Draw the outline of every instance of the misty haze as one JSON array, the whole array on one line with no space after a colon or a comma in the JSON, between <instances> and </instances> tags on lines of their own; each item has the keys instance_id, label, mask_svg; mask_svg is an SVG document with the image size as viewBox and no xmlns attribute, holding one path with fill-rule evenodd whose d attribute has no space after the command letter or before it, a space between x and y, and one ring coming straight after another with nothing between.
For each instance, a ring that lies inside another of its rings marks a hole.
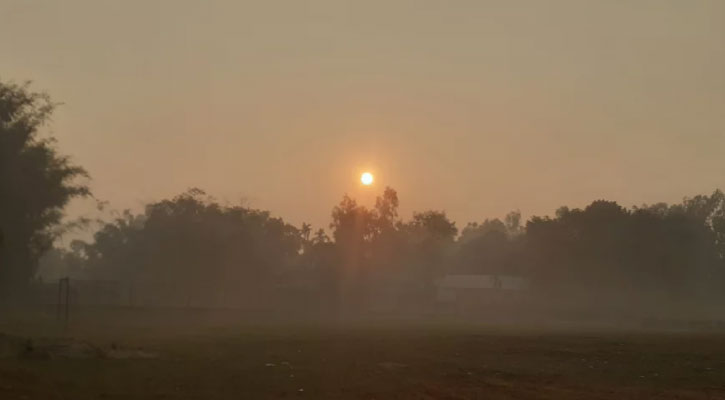
<instances>
[{"instance_id":1,"label":"misty haze","mask_svg":"<svg viewBox=\"0 0 725 400\"><path fill-rule=\"evenodd\" d=\"M162 0L112 2L0 0L0 399L725 399L725 92L725 1L551 1L289 1L281 2Z\"/></svg>"}]
</instances>

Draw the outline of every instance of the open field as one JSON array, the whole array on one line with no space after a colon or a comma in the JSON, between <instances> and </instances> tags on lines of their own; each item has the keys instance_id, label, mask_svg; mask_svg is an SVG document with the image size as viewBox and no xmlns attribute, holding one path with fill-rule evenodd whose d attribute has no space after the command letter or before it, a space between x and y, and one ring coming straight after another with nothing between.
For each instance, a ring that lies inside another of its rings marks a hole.
<instances>
[{"instance_id":1,"label":"open field","mask_svg":"<svg viewBox=\"0 0 725 400\"><path fill-rule=\"evenodd\" d=\"M0 360L0 399L266 399L289 398L328 399L586 399L622 398L706 399L725 398L725 333L650 332L613 330L546 328L497 328L461 323L368 322L342 323L274 323L226 322L194 316L187 319L157 315L152 322L148 313L142 318L85 319L78 315L64 335L99 350L99 356L59 356L30 353L6 356ZM44 322L13 321L0 324L0 330L23 340L25 347L59 339L39 339L60 334L49 319ZM112 357L113 349L133 350L128 357Z\"/></svg>"}]
</instances>

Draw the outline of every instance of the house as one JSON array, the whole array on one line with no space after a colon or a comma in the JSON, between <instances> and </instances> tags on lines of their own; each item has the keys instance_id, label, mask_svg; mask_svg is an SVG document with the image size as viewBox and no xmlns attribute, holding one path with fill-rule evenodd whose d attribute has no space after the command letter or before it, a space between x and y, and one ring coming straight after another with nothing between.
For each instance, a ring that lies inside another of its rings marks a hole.
<instances>
[{"instance_id":1,"label":"house","mask_svg":"<svg viewBox=\"0 0 725 400\"><path fill-rule=\"evenodd\" d=\"M529 286L528 280L522 277L503 275L486 275L463 274L459 275L446 275L436 283L436 296L438 303L468 308L488 305L496 303L515 301Z\"/></svg>"}]
</instances>

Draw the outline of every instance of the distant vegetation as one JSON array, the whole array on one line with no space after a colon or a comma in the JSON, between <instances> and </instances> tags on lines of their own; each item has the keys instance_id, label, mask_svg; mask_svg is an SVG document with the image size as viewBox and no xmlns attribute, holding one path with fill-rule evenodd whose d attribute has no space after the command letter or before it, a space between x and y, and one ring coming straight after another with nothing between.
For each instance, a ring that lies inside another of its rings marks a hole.
<instances>
[{"instance_id":1,"label":"distant vegetation","mask_svg":"<svg viewBox=\"0 0 725 400\"><path fill-rule=\"evenodd\" d=\"M435 282L447 274L513 275L528 278L532 298L554 304L572 304L585 308L629 309L635 304L647 310L675 307L695 308L725 303L725 197L721 191L686 199L682 203L625 208L614 202L599 200L582 209L559 208L554 217L533 217L523 222L518 210L503 218L468 224L459 230L443 211L423 211L406 220L398 215L399 198L395 190L387 187L370 209L346 195L332 210L329 232L304 224L298 228L264 211L241 206L223 206L199 189L192 189L176 197L151 204L139 215L127 212L99 229L91 242L74 241L69 249L51 248L61 220L63 207L71 198L90 195L87 187L74 182L86 172L55 151L52 140L37 138L38 129L48 118L54 106L46 96L30 92L26 85L0 84L0 287L6 300L24 290L37 276L38 259L45 253L46 270L82 278L130 283L162 282L187 297L189 302L213 298L216 303L262 303L306 289L305 304L316 304L322 309L351 311L362 310L379 294L392 287L418 307L435 303Z\"/></svg>"}]
</instances>

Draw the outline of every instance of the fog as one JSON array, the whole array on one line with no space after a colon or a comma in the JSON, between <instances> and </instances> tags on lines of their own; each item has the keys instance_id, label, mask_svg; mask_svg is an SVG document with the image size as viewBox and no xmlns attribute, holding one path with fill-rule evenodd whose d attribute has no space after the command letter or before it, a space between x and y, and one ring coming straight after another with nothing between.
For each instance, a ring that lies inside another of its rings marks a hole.
<instances>
[{"instance_id":1,"label":"fog","mask_svg":"<svg viewBox=\"0 0 725 400\"><path fill-rule=\"evenodd\" d=\"M698 195L669 206L662 203L629 209L610 201L598 200L582 209L559 208L554 217L533 217L524 222L519 211L459 228L443 211L428 210L414 213L410 219L397 215L401 200L394 189L386 187L369 209L346 195L332 210L329 231L306 224L298 228L267 212L242 206L222 205L197 188L170 199L150 204L142 214L127 213L101 227L90 241L72 241L70 249L54 248L40 259L35 290L51 305L55 300L58 278L70 277L72 305L201 310L236 309L240 320L266 315L272 319L351 320L376 318L453 319L493 323L595 323L647 328L650 324L712 324L722 312L725 275L725 196L719 190L710 195Z\"/></svg>"},{"instance_id":2,"label":"fog","mask_svg":"<svg viewBox=\"0 0 725 400\"><path fill-rule=\"evenodd\" d=\"M54 113L52 128L63 151L90 172L92 193L115 209L141 212L146 204L175 196L192 187L201 187L221 200L236 204L243 198L253 207L269 210L298 226L305 221L324 228L329 222L329 209L346 192L370 208L379 192L361 189L357 179L363 170L373 170L381 187L391 186L405 196L400 215L430 208L444 210L461 226L519 209L526 215L549 215L562 204L582 208L595 199L607 198L628 206L664 201L669 203L722 186L723 108L725 100L724 4L720 1L602 2L583 4L577 1L477 1L446 5L431 1L306 2L302 4L224 1L126 1L118 3L52 1L3 1L0 5L0 48L5 49L0 78L21 82L28 79L63 105ZM93 202L76 202L68 211L71 216L92 215Z\"/></svg>"},{"instance_id":3,"label":"fog","mask_svg":"<svg viewBox=\"0 0 725 400\"><path fill-rule=\"evenodd\" d=\"M725 398L725 181L725 1L604 1L338 1L50 0L0 2L0 399L440 399Z\"/></svg>"}]
</instances>

